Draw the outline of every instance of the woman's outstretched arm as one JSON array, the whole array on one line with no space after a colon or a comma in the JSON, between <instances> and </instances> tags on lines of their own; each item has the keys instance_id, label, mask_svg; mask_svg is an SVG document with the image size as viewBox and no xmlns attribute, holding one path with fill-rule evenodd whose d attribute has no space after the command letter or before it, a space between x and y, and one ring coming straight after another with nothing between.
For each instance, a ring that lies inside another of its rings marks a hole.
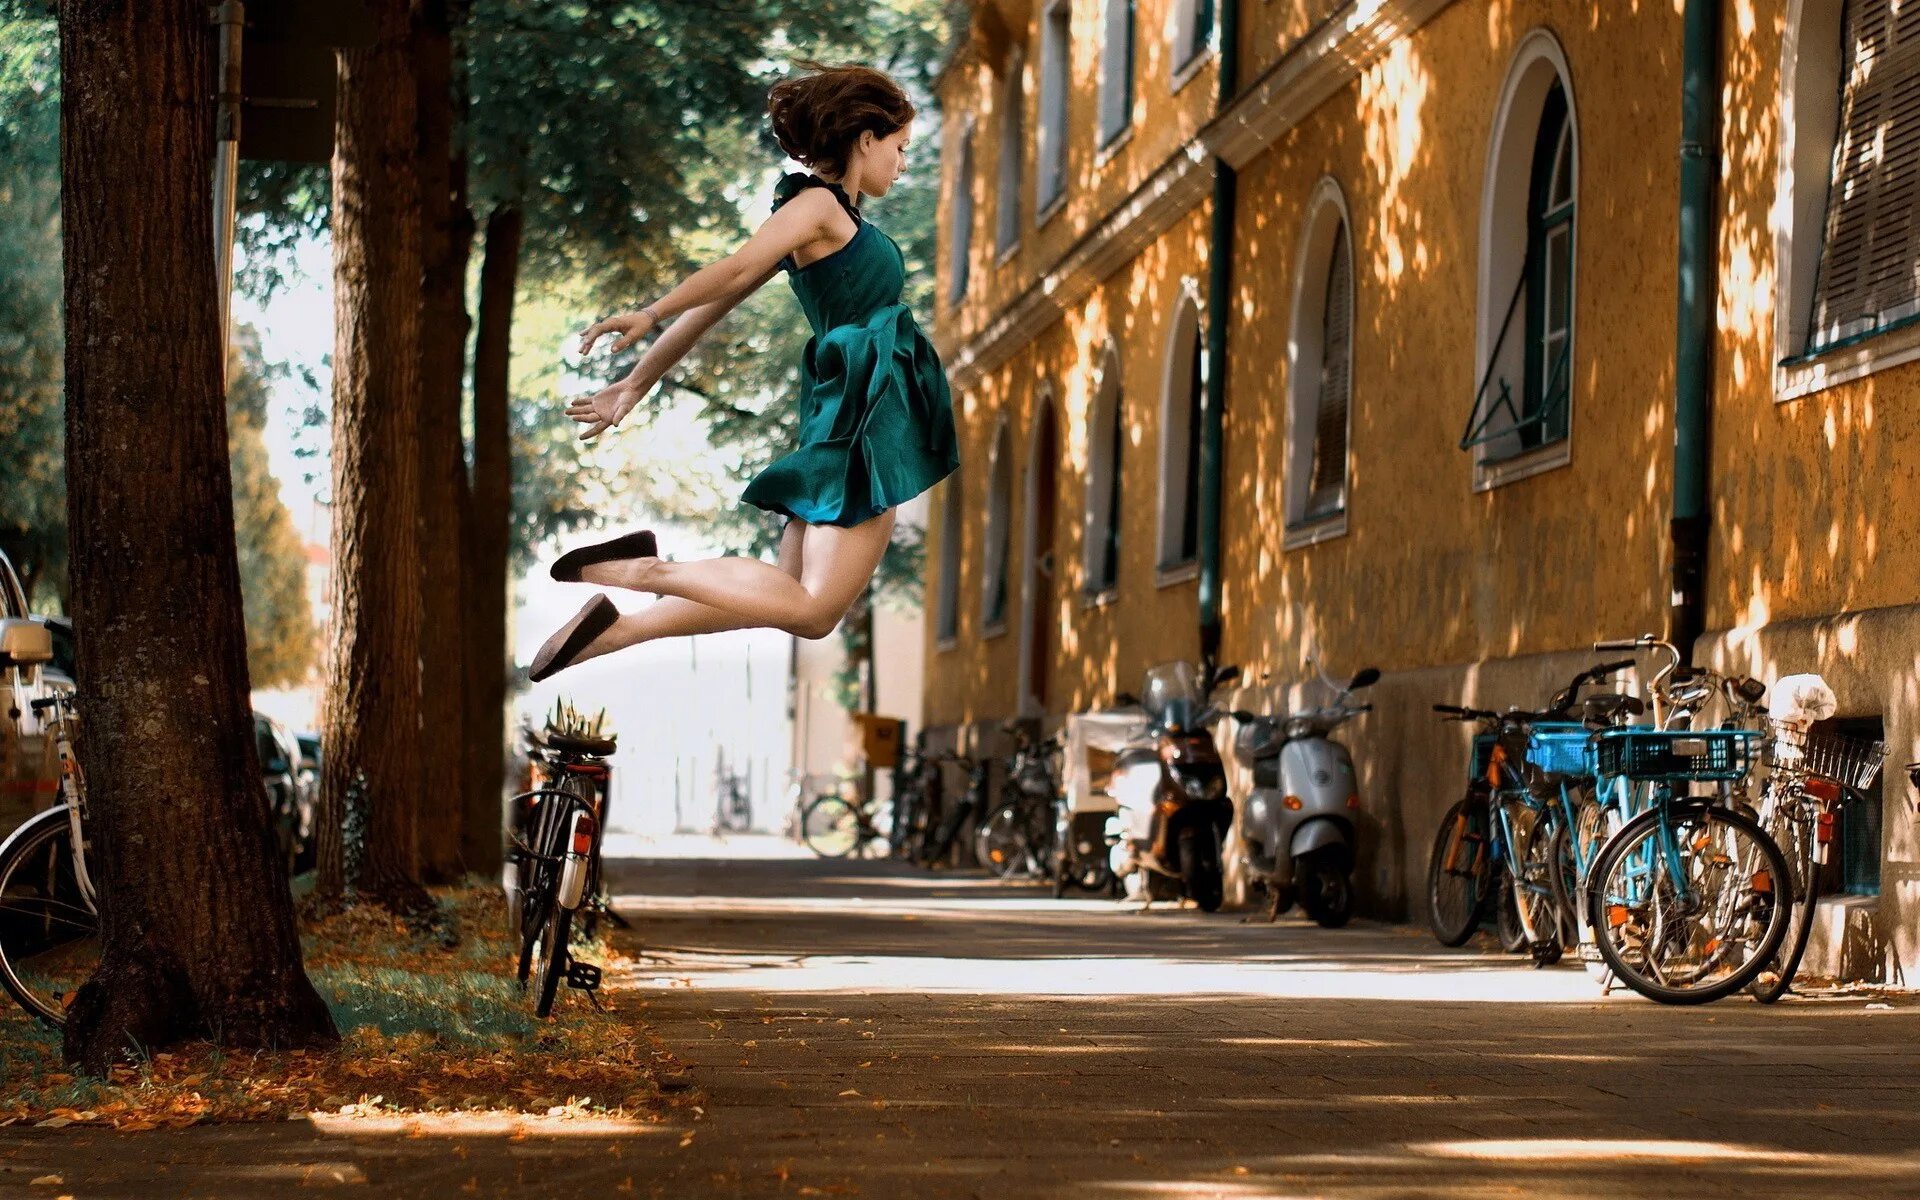
<instances>
[{"instance_id":1,"label":"woman's outstretched arm","mask_svg":"<svg viewBox=\"0 0 1920 1200\"><path fill-rule=\"evenodd\" d=\"M624 350L673 316L730 296L744 296L768 278L786 256L813 243L843 244L851 235L853 221L841 209L837 200L824 189L808 187L772 213L739 250L695 272L657 300L637 311L599 320L583 332L578 353L587 354L602 335L617 334L612 350Z\"/></svg>"},{"instance_id":2,"label":"woman's outstretched arm","mask_svg":"<svg viewBox=\"0 0 1920 1200\"><path fill-rule=\"evenodd\" d=\"M736 293L693 308L671 323L645 352L629 375L597 394L569 402L567 415L588 427L580 434L583 439L592 439L624 418L704 336L747 296L764 284L778 268L773 268Z\"/></svg>"}]
</instances>

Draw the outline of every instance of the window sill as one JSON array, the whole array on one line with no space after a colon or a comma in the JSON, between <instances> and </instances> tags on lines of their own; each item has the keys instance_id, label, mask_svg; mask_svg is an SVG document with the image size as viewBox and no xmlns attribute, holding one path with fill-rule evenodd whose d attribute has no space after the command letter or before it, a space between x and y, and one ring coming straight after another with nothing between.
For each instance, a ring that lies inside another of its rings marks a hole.
<instances>
[{"instance_id":1,"label":"window sill","mask_svg":"<svg viewBox=\"0 0 1920 1200\"><path fill-rule=\"evenodd\" d=\"M995 267L1004 267L1016 257L1020 248L1020 242L1017 238L996 253Z\"/></svg>"},{"instance_id":2,"label":"window sill","mask_svg":"<svg viewBox=\"0 0 1920 1200\"><path fill-rule=\"evenodd\" d=\"M1195 580L1199 577L1199 565L1197 560L1186 561L1160 565L1156 567L1155 582L1157 587L1164 588Z\"/></svg>"},{"instance_id":3,"label":"window sill","mask_svg":"<svg viewBox=\"0 0 1920 1200\"><path fill-rule=\"evenodd\" d=\"M1808 396L1838 385L1863 378L1883 369L1920 359L1920 323L1911 323L1883 331L1856 344L1837 348L1809 358L1787 360L1776 364L1774 374L1776 402L1784 402Z\"/></svg>"},{"instance_id":4,"label":"window sill","mask_svg":"<svg viewBox=\"0 0 1920 1200\"><path fill-rule=\"evenodd\" d=\"M957 635L938 638L935 643L935 649L939 652L951 651L957 648L958 641Z\"/></svg>"},{"instance_id":5,"label":"window sill","mask_svg":"<svg viewBox=\"0 0 1920 1200\"><path fill-rule=\"evenodd\" d=\"M1136 125L1130 120L1128 124L1111 135L1106 142L1097 149L1094 164L1096 170L1102 168L1116 156L1132 139Z\"/></svg>"},{"instance_id":6,"label":"window sill","mask_svg":"<svg viewBox=\"0 0 1920 1200\"><path fill-rule=\"evenodd\" d=\"M1118 593L1117 587L1112 587L1096 592L1081 592L1081 606L1083 610L1090 610L1105 607L1111 604L1116 600Z\"/></svg>"},{"instance_id":7,"label":"window sill","mask_svg":"<svg viewBox=\"0 0 1920 1200\"><path fill-rule=\"evenodd\" d=\"M1169 94L1177 94L1194 78L1199 74L1206 64L1214 58L1216 53L1213 39L1210 35L1207 45L1188 59L1186 63L1176 69L1170 83Z\"/></svg>"},{"instance_id":8,"label":"window sill","mask_svg":"<svg viewBox=\"0 0 1920 1200\"><path fill-rule=\"evenodd\" d=\"M1283 549L1292 550L1304 548L1345 536L1348 532L1348 515L1344 508L1336 512L1290 524L1285 531L1283 539Z\"/></svg>"},{"instance_id":9,"label":"window sill","mask_svg":"<svg viewBox=\"0 0 1920 1200\"><path fill-rule=\"evenodd\" d=\"M1036 212L1034 226L1036 233L1066 207L1066 194L1063 186L1060 193L1052 198Z\"/></svg>"},{"instance_id":10,"label":"window sill","mask_svg":"<svg viewBox=\"0 0 1920 1200\"><path fill-rule=\"evenodd\" d=\"M1475 461L1473 487L1474 492L1484 492L1567 466L1571 462L1570 437L1565 437L1553 443L1519 455L1491 463L1481 460Z\"/></svg>"},{"instance_id":11,"label":"window sill","mask_svg":"<svg viewBox=\"0 0 1920 1200\"><path fill-rule=\"evenodd\" d=\"M985 641L1004 635L1007 631L1008 626L1004 618L983 627L980 634L980 640Z\"/></svg>"}]
</instances>

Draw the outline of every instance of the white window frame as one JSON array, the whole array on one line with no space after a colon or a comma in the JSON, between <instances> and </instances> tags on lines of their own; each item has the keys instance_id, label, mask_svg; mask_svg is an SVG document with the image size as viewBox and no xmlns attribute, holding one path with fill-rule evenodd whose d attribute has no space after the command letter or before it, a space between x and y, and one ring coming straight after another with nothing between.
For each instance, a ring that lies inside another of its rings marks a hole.
<instances>
[{"instance_id":1,"label":"white window frame","mask_svg":"<svg viewBox=\"0 0 1920 1200\"><path fill-rule=\"evenodd\" d=\"M1199 357L1204 382L1205 363L1203 312L1196 280L1183 278L1169 325L1163 358L1164 367L1160 409L1160 441L1155 578L1159 587L1197 578L1197 559L1178 559L1178 541L1185 514L1183 509L1187 481L1184 476L1191 439L1200 435L1201 430L1189 426L1186 420L1193 398L1186 394L1186 386L1193 379L1194 357Z\"/></svg>"},{"instance_id":2,"label":"white window frame","mask_svg":"<svg viewBox=\"0 0 1920 1200\"><path fill-rule=\"evenodd\" d=\"M1129 53L1128 42L1138 45L1138 21L1137 0L1101 0L1101 50L1096 92L1096 134L1099 150L1098 162L1104 162L1130 137L1134 124L1134 109L1137 98L1133 86L1133 75L1137 73L1137 56ZM1107 125L1110 109L1122 102L1126 110L1118 115L1118 124L1110 130Z\"/></svg>"},{"instance_id":3,"label":"white window frame","mask_svg":"<svg viewBox=\"0 0 1920 1200\"><path fill-rule=\"evenodd\" d=\"M1219 3L1214 4L1214 19L1197 44L1191 37L1200 0L1174 0L1169 9L1166 40L1171 49L1169 93L1177 93L1200 72L1206 63L1214 57L1218 43Z\"/></svg>"},{"instance_id":4,"label":"white window frame","mask_svg":"<svg viewBox=\"0 0 1920 1200\"><path fill-rule=\"evenodd\" d=\"M1081 592L1083 607L1094 607L1111 601L1117 595L1120 563L1114 563L1113 584L1096 586L1094 581L1101 576L1109 523L1118 522L1123 514L1111 511L1112 484L1116 466L1113 460L1110 422L1119 421L1121 442L1126 440L1123 385L1118 348L1109 340L1101 351L1100 366L1095 374L1087 424L1087 458ZM1124 553L1123 542L1116 551Z\"/></svg>"},{"instance_id":5,"label":"white window frame","mask_svg":"<svg viewBox=\"0 0 1920 1200\"><path fill-rule=\"evenodd\" d=\"M1067 147L1069 139L1072 83L1072 0L1052 0L1042 8L1039 103L1034 176L1036 229L1064 206L1067 192Z\"/></svg>"},{"instance_id":6,"label":"white window frame","mask_svg":"<svg viewBox=\"0 0 1920 1200\"><path fill-rule=\"evenodd\" d=\"M1285 513L1284 549L1295 549L1343 536L1348 532L1352 477L1353 359L1358 329L1357 252L1352 221L1343 190L1334 178L1322 176L1310 195L1296 253L1287 364L1286 449L1283 482ZM1335 237L1344 228L1348 243L1349 301L1355 311L1349 326L1346 461L1343 471L1342 505L1338 512L1306 520L1304 511L1310 495L1314 443L1317 436L1320 378L1329 272Z\"/></svg>"},{"instance_id":7,"label":"white window frame","mask_svg":"<svg viewBox=\"0 0 1920 1200\"><path fill-rule=\"evenodd\" d=\"M1813 309L1815 284L1824 236L1827 202L1841 101L1843 0L1789 0L1779 73L1781 84L1777 113L1779 156L1776 168L1776 191L1771 223L1775 230L1774 395L1777 402L1791 401L1920 358L1920 324L1900 327L1816 355L1803 357Z\"/></svg>"},{"instance_id":8,"label":"white window frame","mask_svg":"<svg viewBox=\"0 0 1920 1200\"><path fill-rule=\"evenodd\" d=\"M1009 421L1003 415L994 436L987 472L988 487L981 561L980 604L981 637L985 639L1003 634L1007 628L1007 615L1013 606L1013 579L1008 572L1011 565L1012 439ZM998 618L992 616L992 585L997 573L1003 576L1006 593Z\"/></svg>"},{"instance_id":9,"label":"white window frame","mask_svg":"<svg viewBox=\"0 0 1920 1200\"><path fill-rule=\"evenodd\" d=\"M1002 109L999 115L1000 146L995 217L996 264L1003 264L1017 252L1021 239L1020 204L1023 187L1025 152L1025 56L1023 47L1015 46L1009 53L997 100Z\"/></svg>"},{"instance_id":10,"label":"white window frame","mask_svg":"<svg viewBox=\"0 0 1920 1200\"><path fill-rule=\"evenodd\" d=\"M947 306L957 308L965 298L971 285L971 263L973 227L976 215L974 193L977 171L974 149L977 121L969 117L961 127L949 208Z\"/></svg>"},{"instance_id":11,"label":"white window frame","mask_svg":"<svg viewBox=\"0 0 1920 1200\"><path fill-rule=\"evenodd\" d=\"M1524 36L1514 52L1499 97L1484 171L1480 219L1473 387L1487 377L1493 349L1519 277L1525 268L1532 160L1542 107L1553 83L1560 84L1567 103L1574 195L1574 246L1571 291L1575 314L1569 338L1569 363L1578 362L1579 240L1581 172L1581 126L1570 69L1562 46L1550 30L1540 26ZM1569 465L1579 407L1572 386L1579 376L1570 368L1566 437L1525 454L1489 463L1486 443L1473 448L1472 490L1481 492ZM1506 372L1515 381L1524 378L1525 337L1510 334L1502 346L1502 363L1516 356L1522 364Z\"/></svg>"}]
</instances>

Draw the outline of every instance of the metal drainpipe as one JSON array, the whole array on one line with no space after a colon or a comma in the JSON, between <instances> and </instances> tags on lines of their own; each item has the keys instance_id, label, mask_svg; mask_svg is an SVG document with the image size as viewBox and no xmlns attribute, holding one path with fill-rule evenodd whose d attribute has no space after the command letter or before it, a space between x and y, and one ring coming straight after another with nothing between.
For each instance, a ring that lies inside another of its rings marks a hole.
<instances>
[{"instance_id":1,"label":"metal drainpipe","mask_svg":"<svg viewBox=\"0 0 1920 1200\"><path fill-rule=\"evenodd\" d=\"M1206 663L1215 663L1221 638L1219 604L1221 553L1221 515L1223 484L1223 424L1226 395L1226 352L1235 220L1237 172L1217 155L1214 159L1209 248L1205 391L1200 462L1199 563L1198 599L1201 654ZM1238 0L1218 0L1220 7L1216 113L1225 112L1238 93Z\"/></svg>"},{"instance_id":2,"label":"metal drainpipe","mask_svg":"<svg viewBox=\"0 0 1920 1200\"><path fill-rule=\"evenodd\" d=\"M1671 527L1671 592L1668 635L1690 665L1694 644L1704 631L1705 567L1710 529L1708 504L1710 365L1715 276L1712 211L1719 134L1716 77L1720 8L1718 0L1686 0L1684 15L1682 130L1680 150L1673 505Z\"/></svg>"}]
</instances>

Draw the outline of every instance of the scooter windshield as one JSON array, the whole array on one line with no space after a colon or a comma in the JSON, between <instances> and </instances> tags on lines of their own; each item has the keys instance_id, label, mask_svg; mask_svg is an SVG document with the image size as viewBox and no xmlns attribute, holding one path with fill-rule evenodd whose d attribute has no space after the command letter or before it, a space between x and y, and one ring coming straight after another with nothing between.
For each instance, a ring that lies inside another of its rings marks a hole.
<instances>
[{"instance_id":1,"label":"scooter windshield","mask_svg":"<svg viewBox=\"0 0 1920 1200\"><path fill-rule=\"evenodd\" d=\"M1202 703L1196 669L1190 662L1176 660L1155 665L1146 671L1140 699L1142 708L1154 722L1164 726L1176 724L1185 727Z\"/></svg>"}]
</instances>

